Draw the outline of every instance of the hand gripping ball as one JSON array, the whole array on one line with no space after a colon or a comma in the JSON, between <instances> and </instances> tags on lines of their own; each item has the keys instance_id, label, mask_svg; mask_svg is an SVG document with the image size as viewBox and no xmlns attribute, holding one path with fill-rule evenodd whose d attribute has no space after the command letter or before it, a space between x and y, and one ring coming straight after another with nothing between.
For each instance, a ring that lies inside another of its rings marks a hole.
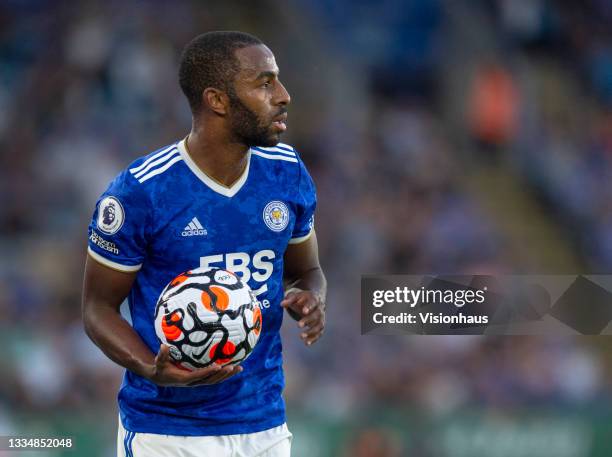
<instances>
[{"instance_id":1,"label":"hand gripping ball","mask_svg":"<svg viewBox=\"0 0 612 457\"><path fill-rule=\"evenodd\" d=\"M178 275L163 290L156 304L155 317L155 329L160 342L170 346L170 355L180 367L191 370L206 367L215 363L219 365L238 364L247 358L257 343L262 329L262 316L260 304L251 289L232 272L216 268L198 268Z\"/></svg>"}]
</instances>

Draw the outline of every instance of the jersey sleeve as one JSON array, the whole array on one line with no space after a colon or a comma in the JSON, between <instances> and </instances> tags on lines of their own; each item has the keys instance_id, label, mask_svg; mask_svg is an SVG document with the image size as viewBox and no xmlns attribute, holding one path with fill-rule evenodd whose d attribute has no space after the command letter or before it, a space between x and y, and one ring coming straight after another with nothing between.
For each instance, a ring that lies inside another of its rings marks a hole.
<instances>
[{"instance_id":1,"label":"jersey sleeve","mask_svg":"<svg viewBox=\"0 0 612 457\"><path fill-rule=\"evenodd\" d=\"M289 244L296 244L307 240L313 232L314 228L314 215L317 202L315 185L302 160L300 158L299 163L299 177L297 203L296 220Z\"/></svg>"},{"instance_id":2,"label":"jersey sleeve","mask_svg":"<svg viewBox=\"0 0 612 457\"><path fill-rule=\"evenodd\" d=\"M141 267L146 254L148 234L150 205L149 200L137 181L125 170L110 185L98 200L89 228L88 245L88 254L95 260L108 267L119 271L128 272L138 271Z\"/></svg>"}]
</instances>

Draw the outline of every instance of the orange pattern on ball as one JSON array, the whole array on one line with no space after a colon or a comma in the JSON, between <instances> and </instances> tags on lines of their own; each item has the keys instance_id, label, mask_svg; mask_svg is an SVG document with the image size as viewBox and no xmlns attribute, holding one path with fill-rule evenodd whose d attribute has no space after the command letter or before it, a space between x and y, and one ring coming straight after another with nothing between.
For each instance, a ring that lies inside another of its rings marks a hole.
<instances>
[{"instance_id":1,"label":"orange pattern on ball","mask_svg":"<svg viewBox=\"0 0 612 457\"><path fill-rule=\"evenodd\" d=\"M201 298L202 303L206 309L212 312L213 311L212 306L211 298L210 296L206 291L202 291Z\"/></svg>"},{"instance_id":2,"label":"orange pattern on ball","mask_svg":"<svg viewBox=\"0 0 612 457\"><path fill-rule=\"evenodd\" d=\"M229 297L227 293L222 287L214 286L210 286L210 290L214 293L217 299L215 304L218 309L223 311L226 310L229 304Z\"/></svg>"},{"instance_id":3,"label":"orange pattern on ball","mask_svg":"<svg viewBox=\"0 0 612 457\"><path fill-rule=\"evenodd\" d=\"M172 323L167 323L167 318L165 315L162 319L161 326L162 324L162 330L168 341L173 341L179 339L182 334L181 330L175 325L173 323L178 322L180 318L179 314L175 312L170 315L169 319Z\"/></svg>"},{"instance_id":4,"label":"orange pattern on ball","mask_svg":"<svg viewBox=\"0 0 612 457\"><path fill-rule=\"evenodd\" d=\"M221 354L226 356L233 355L235 349L235 345L230 341L226 341L224 345L220 350ZM213 360L218 350L219 343L212 346L209 353L209 357ZM221 365L228 363L233 359L230 357L226 358L219 358L214 362Z\"/></svg>"},{"instance_id":5,"label":"orange pattern on ball","mask_svg":"<svg viewBox=\"0 0 612 457\"><path fill-rule=\"evenodd\" d=\"M172 280L171 287L174 287L182 283L188 279L187 273L188 274L191 272L187 272L181 274Z\"/></svg>"},{"instance_id":6,"label":"orange pattern on ball","mask_svg":"<svg viewBox=\"0 0 612 457\"><path fill-rule=\"evenodd\" d=\"M262 322L262 316L261 311L259 307L255 307L253 313L253 327L254 325L253 331L255 335L259 335L261 330Z\"/></svg>"}]
</instances>

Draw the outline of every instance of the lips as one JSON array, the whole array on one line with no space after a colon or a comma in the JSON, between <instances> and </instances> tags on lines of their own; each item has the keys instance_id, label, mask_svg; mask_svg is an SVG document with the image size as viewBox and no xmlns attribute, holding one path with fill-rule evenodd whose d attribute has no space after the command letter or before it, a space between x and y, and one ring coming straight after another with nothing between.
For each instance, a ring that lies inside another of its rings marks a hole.
<instances>
[{"instance_id":1,"label":"lips","mask_svg":"<svg viewBox=\"0 0 612 457\"><path fill-rule=\"evenodd\" d=\"M281 131L285 131L287 128L286 124L287 118L287 113L285 112L271 119L273 120L272 125Z\"/></svg>"}]
</instances>

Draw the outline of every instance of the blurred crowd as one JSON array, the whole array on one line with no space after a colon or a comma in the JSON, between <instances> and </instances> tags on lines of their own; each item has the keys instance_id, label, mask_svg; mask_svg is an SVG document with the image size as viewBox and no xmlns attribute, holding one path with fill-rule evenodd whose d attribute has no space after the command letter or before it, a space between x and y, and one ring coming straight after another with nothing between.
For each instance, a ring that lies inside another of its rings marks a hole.
<instances>
[{"instance_id":1,"label":"blurred crowd","mask_svg":"<svg viewBox=\"0 0 612 457\"><path fill-rule=\"evenodd\" d=\"M586 2L560 2L554 8L550 2L517 2L522 8L510 1L502 2L496 19L501 30L508 31L504 43L506 51L524 58L523 67L516 70L517 79L522 77L520 88L524 107L521 113L520 127L509 145L517 167L549 206L561 225L565 226L577 249L583 254L590 271L608 273L612 267L612 231L610 179L612 175L612 29L612 6L610 2L593 0ZM527 14L533 19L528 26L519 27L520 14Z\"/></svg>"},{"instance_id":2,"label":"blurred crowd","mask_svg":"<svg viewBox=\"0 0 612 457\"><path fill-rule=\"evenodd\" d=\"M607 185L612 163L612 8L607 1L481 0L477 2L430 0L252 2L238 6L232 2L203 6L197 2L74 2L4 1L0 6L0 336L3 350L0 354L0 435L16 432L35 417L105 418L112 432L116 418L114 399L122 372L88 341L80 323L80 293L87 227L96 199L114 175L136 157L183 137L190 127L190 112L177 85L178 52L192 36L211 29L240 29L257 34L275 51L283 79L293 97L287 141L297 147L313 175L319 196L317 228L323 265L329 280L328 330L323 340L311 349L302 348L292 321L284 329L288 411L348 422L364 410L382 408L409 410L428 416L449 415L468 407L509 411L519 408L610 408L610 386L604 345L580 339L360 336L359 275L369 273L503 272L523 267L509 264L510 241L472 195L465 192L461 181L465 166L490 166L491 161L511 171L557 223L570 245L593 271L605 272L612 264L612 195ZM465 88L459 111L444 96L453 49L448 37L474 32L491 46L484 54L471 53L465 69L454 69ZM347 440L346 448L375 449L366 454L347 451L346 455L403 456L402 444L367 431Z\"/></svg>"}]
</instances>

